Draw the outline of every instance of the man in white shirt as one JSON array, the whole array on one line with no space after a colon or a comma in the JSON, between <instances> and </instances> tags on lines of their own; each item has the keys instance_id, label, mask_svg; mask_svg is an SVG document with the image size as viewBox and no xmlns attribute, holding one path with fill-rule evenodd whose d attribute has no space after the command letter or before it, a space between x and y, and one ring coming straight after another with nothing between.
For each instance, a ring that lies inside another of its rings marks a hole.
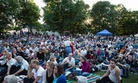
<instances>
[{"instance_id":1,"label":"man in white shirt","mask_svg":"<svg viewBox=\"0 0 138 83\"><path fill-rule=\"evenodd\" d=\"M69 39L66 39L64 42L65 47L68 46L70 46L71 42Z\"/></svg>"},{"instance_id":2,"label":"man in white shirt","mask_svg":"<svg viewBox=\"0 0 138 83\"><path fill-rule=\"evenodd\" d=\"M39 65L39 61L35 59L30 61L32 62L31 63L28 69L28 78L26 78L24 79L24 83L42 83L42 75L44 71L44 69ZM33 72L30 72L31 68L33 68L32 71Z\"/></svg>"},{"instance_id":3,"label":"man in white shirt","mask_svg":"<svg viewBox=\"0 0 138 83\"><path fill-rule=\"evenodd\" d=\"M67 57L63 60L62 64L64 67L65 72L66 71L69 70L73 71L72 70L75 66L75 60L72 56L74 55L71 53L67 56L69 57Z\"/></svg>"},{"instance_id":4,"label":"man in white shirt","mask_svg":"<svg viewBox=\"0 0 138 83\"><path fill-rule=\"evenodd\" d=\"M29 63L24 59L20 56L17 56L16 59L16 63L10 67L9 72L8 70L9 74L20 75L27 75L27 74Z\"/></svg>"}]
</instances>

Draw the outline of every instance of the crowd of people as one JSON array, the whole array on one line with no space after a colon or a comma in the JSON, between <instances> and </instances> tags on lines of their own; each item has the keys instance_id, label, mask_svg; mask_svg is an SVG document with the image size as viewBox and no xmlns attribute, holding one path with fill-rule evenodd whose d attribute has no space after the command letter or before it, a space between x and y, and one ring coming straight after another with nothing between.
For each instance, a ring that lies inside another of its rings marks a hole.
<instances>
[{"instance_id":1,"label":"crowd of people","mask_svg":"<svg viewBox=\"0 0 138 83\"><path fill-rule=\"evenodd\" d=\"M86 35L66 35L62 36L48 35L46 33L40 34L38 33L29 35L23 32L19 34L15 34L7 36L7 38L3 39L0 40L0 77L1 81L4 80L3 83L18 83L17 80L16 76L23 75L27 76L20 80L21 83L67 83L67 81L65 73L68 72L72 72L76 74L77 75L87 76L94 72L101 70L106 70L106 72L98 81L97 79L97 83L121 83L121 77L129 77L128 72L131 72L135 74L138 74L138 39L132 36L104 36L90 35L92 34Z\"/></svg>"}]
</instances>

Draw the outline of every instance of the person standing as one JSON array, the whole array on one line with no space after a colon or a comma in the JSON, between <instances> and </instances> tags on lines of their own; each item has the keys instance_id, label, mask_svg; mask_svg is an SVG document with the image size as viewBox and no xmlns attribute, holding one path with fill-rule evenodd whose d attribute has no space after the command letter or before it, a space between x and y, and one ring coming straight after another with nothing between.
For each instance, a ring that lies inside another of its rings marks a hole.
<instances>
[{"instance_id":1,"label":"person standing","mask_svg":"<svg viewBox=\"0 0 138 83\"><path fill-rule=\"evenodd\" d=\"M66 38L64 42L65 48L65 53L66 57L70 54L68 53L72 53L71 42L69 39L70 38Z\"/></svg>"}]
</instances>

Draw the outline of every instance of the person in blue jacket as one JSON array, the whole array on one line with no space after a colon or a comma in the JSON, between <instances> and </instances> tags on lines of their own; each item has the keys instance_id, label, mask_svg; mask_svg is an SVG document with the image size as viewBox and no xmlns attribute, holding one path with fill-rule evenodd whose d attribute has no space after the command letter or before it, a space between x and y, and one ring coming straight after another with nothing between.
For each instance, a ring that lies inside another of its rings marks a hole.
<instances>
[{"instance_id":1,"label":"person in blue jacket","mask_svg":"<svg viewBox=\"0 0 138 83\"><path fill-rule=\"evenodd\" d=\"M54 67L54 74L55 74L57 78L52 82L54 83L67 83L65 75L63 74L64 72L64 70L62 66L60 65L58 65Z\"/></svg>"}]
</instances>

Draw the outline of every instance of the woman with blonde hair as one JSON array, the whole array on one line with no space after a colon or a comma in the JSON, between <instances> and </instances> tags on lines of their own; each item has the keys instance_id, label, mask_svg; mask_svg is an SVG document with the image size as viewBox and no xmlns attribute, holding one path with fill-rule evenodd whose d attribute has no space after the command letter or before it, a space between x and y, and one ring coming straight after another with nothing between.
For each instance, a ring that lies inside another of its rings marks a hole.
<instances>
[{"instance_id":1,"label":"woman with blonde hair","mask_svg":"<svg viewBox=\"0 0 138 83\"><path fill-rule=\"evenodd\" d=\"M49 60L46 62L51 62L55 64L56 66L57 62L55 58L54 55L51 55Z\"/></svg>"},{"instance_id":2,"label":"woman with blonde hair","mask_svg":"<svg viewBox=\"0 0 138 83\"><path fill-rule=\"evenodd\" d=\"M43 72L42 77L42 83L52 83L55 78L56 78L54 74L54 67L55 67L54 63L50 62L49 61L46 65L46 70Z\"/></svg>"},{"instance_id":3,"label":"woman with blonde hair","mask_svg":"<svg viewBox=\"0 0 138 83\"><path fill-rule=\"evenodd\" d=\"M5 54L9 51L5 50L2 50L0 60L0 62L1 64L4 59L6 60L6 58Z\"/></svg>"}]
</instances>

